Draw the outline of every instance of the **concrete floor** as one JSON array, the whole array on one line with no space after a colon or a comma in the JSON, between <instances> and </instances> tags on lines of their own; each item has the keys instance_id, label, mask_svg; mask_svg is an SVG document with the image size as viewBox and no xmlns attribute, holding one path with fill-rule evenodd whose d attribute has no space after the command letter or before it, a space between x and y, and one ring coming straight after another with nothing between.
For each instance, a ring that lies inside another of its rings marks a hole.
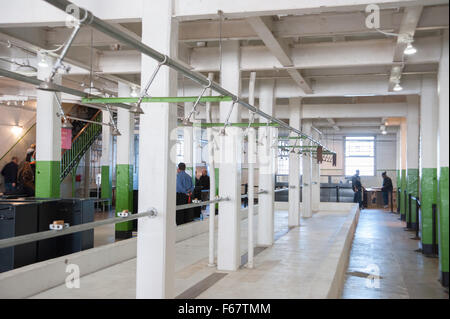
<instances>
[{"instance_id":1,"label":"concrete floor","mask_svg":"<svg viewBox=\"0 0 450 319\"><path fill-rule=\"evenodd\" d=\"M206 233L185 240L176 244L176 279L175 283L176 295L185 298L306 298L311 297L311 291L315 289L315 282L321 275L318 271L328 253L328 249L334 242L334 238L341 228L348 214L347 212L322 212L315 214L313 218L301 219L302 226L287 231L287 211L276 211L275 218L275 231L277 240L273 246L262 251L255 257L255 269L248 269L244 267L235 272L226 272L222 277L215 267L208 267L207 263L208 247L208 234ZM136 258L85 276L80 279L80 289L67 289L64 284L36 295L31 298L135 298L135 280ZM242 220L241 225L241 255L245 255L247 246L247 220ZM219 278L208 284L208 279L215 276Z\"/></svg>"},{"instance_id":2,"label":"concrete floor","mask_svg":"<svg viewBox=\"0 0 450 319\"><path fill-rule=\"evenodd\" d=\"M414 236L414 232L404 231L405 223L398 220L398 215L383 211L366 209L361 212L352 247L342 298L362 298L366 299L379 298L393 299L398 298L449 298L448 292L438 283L438 258L428 258L414 251L418 247L419 241L409 239ZM367 279L368 274L372 274L375 280L378 271L380 277L378 283Z\"/></svg>"}]
</instances>

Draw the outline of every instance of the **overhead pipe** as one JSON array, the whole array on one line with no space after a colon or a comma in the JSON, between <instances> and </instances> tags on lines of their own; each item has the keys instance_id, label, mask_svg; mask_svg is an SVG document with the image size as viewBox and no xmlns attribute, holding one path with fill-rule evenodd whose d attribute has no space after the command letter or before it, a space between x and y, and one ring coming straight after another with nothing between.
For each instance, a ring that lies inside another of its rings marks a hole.
<instances>
[{"instance_id":1,"label":"overhead pipe","mask_svg":"<svg viewBox=\"0 0 450 319\"><path fill-rule=\"evenodd\" d=\"M150 57L161 63L166 60L166 65L181 73L188 78L198 83L203 86L209 86L209 79L200 73L189 69L183 64L153 49L110 24L93 15L90 11L80 7L79 12L80 17L83 16L83 23L91 26L107 35L108 35ZM212 82L210 88L220 94L226 96L230 96L232 100L247 108L252 112L261 116L272 122L278 123L281 126L305 138L327 150L320 142L298 130L290 126L281 120L271 116L251 105L225 89L216 82ZM42 0L65 12L68 6L75 6L72 2L65 0Z\"/></svg>"}]
</instances>

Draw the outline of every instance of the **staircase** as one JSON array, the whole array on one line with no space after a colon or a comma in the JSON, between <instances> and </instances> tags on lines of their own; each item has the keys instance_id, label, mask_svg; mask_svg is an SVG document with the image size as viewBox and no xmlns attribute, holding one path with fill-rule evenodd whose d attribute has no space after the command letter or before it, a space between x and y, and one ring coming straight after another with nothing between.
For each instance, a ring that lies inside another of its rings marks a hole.
<instances>
[{"instance_id":1,"label":"staircase","mask_svg":"<svg viewBox=\"0 0 450 319\"><path fill-rule=\"evenodd\" d=\"M101 134L102 130L101 125L91 123L87 123L80 131L72 140L71 149L66 150L62 153L61 160L61 167L60 180L63 181L72 170L76 169L81 159L97 138ZM90 120L92 121L101 123L102 120L101 115L102 113L99 109L95 114Z\"/></svg>"}]
</instances>

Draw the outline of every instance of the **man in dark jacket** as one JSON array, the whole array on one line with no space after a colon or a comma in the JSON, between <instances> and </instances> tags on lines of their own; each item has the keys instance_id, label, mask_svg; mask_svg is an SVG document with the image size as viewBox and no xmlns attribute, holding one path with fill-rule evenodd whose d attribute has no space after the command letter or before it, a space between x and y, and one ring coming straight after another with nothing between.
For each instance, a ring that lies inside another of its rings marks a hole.
<instances>
[{"instance_id":1,"label":"man in dark jacket","mask_svg":"<svg viewBox=\"0 0 450 319\"><path fill-rule=\"evenodd\" d=\"M363 207L362 194L362 190L363 188L361 183L360 176L359 177L360 171L358 170L356 170L356 174L352 176L352 188L354 192L354 203L358 203L359 204L359 208L362 209Z\"/></svg>"},{"instance_id":2,"label":"man in dark jacket","mask_svg":"<svg viewBox=\"0 0 450 319\"><path fill-rule=\"evenodd\" d=\"M18 163L18 158L14 156L10 162L4 166L1 172L1 173L4 177L5 187L5 193L10 193L15 191L17 185Z\"/></svg>"},{"instance_id":3,"label":"man in dark jacket","mask_svg":"<svg viewBox=\"0 0 450 319\"><path fill-rule=\"evenodd\" d=\"M388 208L390 206L388 205L389 199L389 193L392 193L393 189L392 181L390 177L388 177L386 172L383 172L382 174L383 180L382 189L381 189L383 197L384 207L384 208Z\"/></svg>"}]
</instances>

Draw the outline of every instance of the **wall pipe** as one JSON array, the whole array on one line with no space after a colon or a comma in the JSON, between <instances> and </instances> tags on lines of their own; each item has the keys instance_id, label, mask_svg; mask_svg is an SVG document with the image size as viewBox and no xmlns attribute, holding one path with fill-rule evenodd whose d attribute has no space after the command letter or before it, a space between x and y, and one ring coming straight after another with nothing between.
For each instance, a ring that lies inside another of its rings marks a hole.
<instances>
[{"instance_id":1,"label":"wall pipe","mask_svg":"<svg viewBox=\"0 0 450 319\"><path fill-rule=\"evenodd\" d=\"M154 59L160 63L166 60L166 65L181 73L188 78L198 83L203 86L209 85L209 79L200 73L190 70L183 64L155 50L108 23L100 19L84 8L79 8L79 15L85 17L83 23L91 26L101 32L114 38L123 43L128 45L142 53ZM222 95L232 97L232 99L252 112L257 114L269 120L269 121L277 123L281 126L295 133L308 139L313 143L323 147L326 150L331 151L323 146L320 142L298 130L290 126L283 121L273 117L263 112L257 108L242 100L237 96L228 91L215 82L211 82L211 87L212 89ZM72 2L65 0L42 0L65 12L68 6L75 6Z\"/></svg>"}]
</instances>

